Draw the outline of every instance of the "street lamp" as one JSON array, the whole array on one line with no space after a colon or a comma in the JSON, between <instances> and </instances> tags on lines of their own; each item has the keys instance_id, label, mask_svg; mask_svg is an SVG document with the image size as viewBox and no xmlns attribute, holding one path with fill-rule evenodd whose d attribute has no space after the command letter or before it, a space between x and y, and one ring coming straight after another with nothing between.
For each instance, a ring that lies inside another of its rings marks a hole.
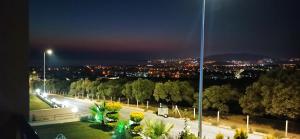
<instances>
[{"instance_id":1,"label":"street lamp","mask_svg":"<svg viewBox=\"0 0 300 139\"><path fill-rule=\"evenodd\" d=\"M205 41L204 43L205 37L204 39L205 31L205 5L206 0L203 0L202 7L202 14L201 31L201 37L200 52L199 69L200 67L199 75L200 73L199 81L199 85L198 104L199 102L198 107L198 138L201 139L202 137L202 104L203 86L203 72L204 54L204 49Z\"/></svg>"},{"instance_id":2,"label":"street lamp","mask_svg":"<svg viewBox=\"0 0 300 139\"><path fill-rule=\"evenodd\" d=\"M46 93L46 89L45 85L46 81L46 54L51 55L52 55L53 51L51 49L47 49L49 50L44 51L44 76L43 89L44 93Z\"/></svg>"}]
</instances>

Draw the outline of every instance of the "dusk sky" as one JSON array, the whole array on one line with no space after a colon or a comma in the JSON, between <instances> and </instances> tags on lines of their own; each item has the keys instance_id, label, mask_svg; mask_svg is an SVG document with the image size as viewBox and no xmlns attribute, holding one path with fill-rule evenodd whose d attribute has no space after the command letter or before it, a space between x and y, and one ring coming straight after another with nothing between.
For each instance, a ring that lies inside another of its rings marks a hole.
<instances>
[{"instance_id":1,"label":"dusk sky","mask_svg":"<svg viewBox=\"0 0 300 139\"><path fill-rule=\"evenodd\" d=\"M51 59L52 64L63 65L100 64L130 64L142 62L147 59L162 58L198 57L200 44L201 0L48 0L30 0L29 10L30 12L30 46L31 44L30 56L31 64L42 64L42 51L47 48L52 48L55 54ZM299 27L300 23L298 5L295 0L223 0L207 0L206 29L206 34L205 55L211 55L229 53L247 53L263 55L278 58L300 57L300 32Z\"/></svg>"}]
</instances>

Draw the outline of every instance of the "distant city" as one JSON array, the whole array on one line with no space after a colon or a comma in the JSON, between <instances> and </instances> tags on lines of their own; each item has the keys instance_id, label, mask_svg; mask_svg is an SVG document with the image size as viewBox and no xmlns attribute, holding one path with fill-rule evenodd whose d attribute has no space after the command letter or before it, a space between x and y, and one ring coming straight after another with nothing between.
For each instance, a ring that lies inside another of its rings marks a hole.
<instances>
[{"instance_id":1,"label":"distant city","mask_svg":"<svg viewBox=\"0 0 300 139\"><path fill-rule=\"evenodd\" d=\"M73 80L84 78L106 78L110 79L127 78L156 78L179 79L197 79L199 75L199 58L180 58L176 59L154 59L146 61L142 64L134 65L113 65L109 66L97 65L71 66L67 66L47 67L47 76L60 79ZM218 60L221 58L211 57L205 59L204 64L204 78L213 80L250 78L254 79L260 76L260 74L270 70L278 68L283 69L293 69L300 70L300 58L292 58L280 60L276 59L268 58L262 58L239 60L241 59L230 59L222 58L225 60ZM40 76L42 76L43 68L38 66L34 67L33 65L30 69L32 73L36 73Z\"/></svg>"}]
</instances>

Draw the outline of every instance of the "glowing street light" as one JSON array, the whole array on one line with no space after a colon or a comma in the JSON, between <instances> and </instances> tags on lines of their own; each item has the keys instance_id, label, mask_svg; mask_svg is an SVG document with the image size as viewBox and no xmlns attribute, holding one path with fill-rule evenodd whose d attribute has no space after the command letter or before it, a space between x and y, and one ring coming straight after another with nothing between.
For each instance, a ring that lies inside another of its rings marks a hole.
<instances>
[{"instance_id":1,"label":"glowing street light","mask_svg":"<svg viewBox=\"0 0 300 139\"><path fill-rule=\"evenodd\" d=\"M49 55L52 55L53 51L50 49L49 49L45 52Z\"/></svg>"},{"instance_id":2,"label":"glowing street light","mask_svg":"<svg viewBox=\"0 0 300 139\"><path fill-rule=\"evenodd\" d=\"M52 55L53 51L50 49L46 49L48 50L44 51L44 77L43 88L44 94L46 91L46 86L45 88L46 78L46 69L45 71L46 67L46 54L51 55Z\"/></svg>"}]
</instances>

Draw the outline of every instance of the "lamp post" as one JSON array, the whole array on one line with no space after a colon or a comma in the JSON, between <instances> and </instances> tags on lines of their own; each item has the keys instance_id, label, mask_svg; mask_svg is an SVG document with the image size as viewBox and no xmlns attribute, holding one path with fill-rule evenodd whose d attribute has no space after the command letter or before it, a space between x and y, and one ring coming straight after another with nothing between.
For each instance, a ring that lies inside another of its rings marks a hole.
<instances>
[{"instance_id":1,"label":"lamp post","mask_svg":"<svg viewBox=\"0 0 300 139\"><path fill-rule=\"evenodd\" d=\"M49 50L44 51L44 56L43 54L44 58L44 66L43 67L44 71L43 75L44 74L43 90L44 92L42 93L46 93L46 89L45 85L46 81L46 54L51 55L53 54L51 53L53 53L51 49L47 49Z\"/></svg>"},{"instance_id":2,"label":"lamp post","mask_svg":"<svg viewBox=\"0 0 300 139\"><path fill-rule=\"evenodd\" d=\"M205 41L204 43L205 37L205 4L206 0L203 0L202 7L202 14L201 31L201 37L200 52L199 69L199 75L200 73L199 82L199 87L198 104L199 102L198 107L198 138L201 139L202 137L202 104L203 86L203 72L204 54L204 47Z\"/></svg>"}]
</instances>

